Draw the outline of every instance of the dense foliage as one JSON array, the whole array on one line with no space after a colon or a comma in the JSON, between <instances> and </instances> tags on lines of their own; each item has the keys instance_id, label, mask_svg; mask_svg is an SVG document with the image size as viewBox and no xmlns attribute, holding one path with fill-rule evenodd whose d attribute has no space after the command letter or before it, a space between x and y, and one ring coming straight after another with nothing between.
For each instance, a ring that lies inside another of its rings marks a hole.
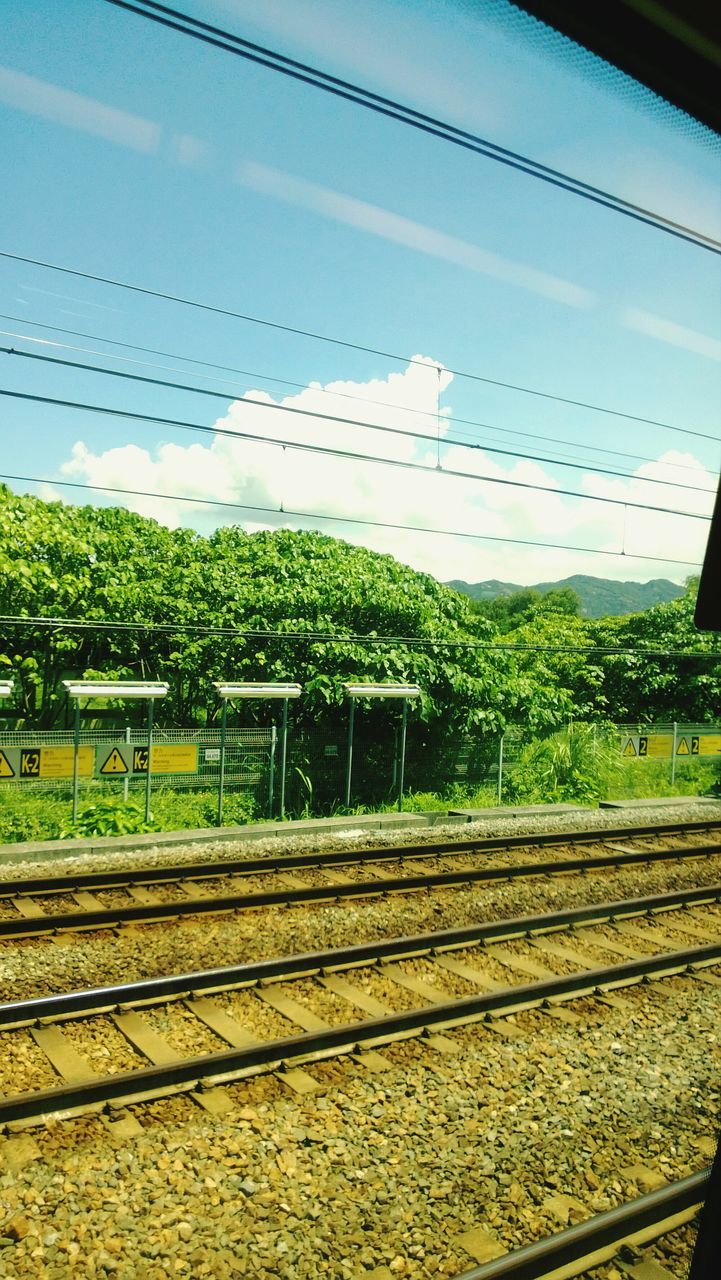
<instances>
[{"instance_id":1,"label":"dense foliage","mask_svg":"<svg viewBox=\"0 0 721 1280\"><path fill-rule=\"evenodd\" d=\"M417 681L424 693L419 715L427 746L458 732L498 731L511 721L543 735L571 719L633 721L714 719L721 703L721 657L694 658L579 652L588 646L718 653L718 637L697 633L692 620L695 583L681 598L634 615L597 620L581 618L572 590L539 594L530 590L475 612L469 599L392 559L315 532L272 531L248 534L236 527L221 528L208 538L188 529L172 530L122 509L68 506L15 495L0 485L0 615L73 618L88 624L83 631L9 623L0 634L0 668L16 675L22 721L38 729L62 726L67 712L59 681L66 677L164 678L172 691L159 713L167 724L193 725L218 714L211 680L300 680L307 691L296 714L308 724L318 720L339 724L343 718L342 680ZM169 631L125 630L103 624L163 624ZM217 635L181 630L181 626L218 629ZM332 643L312 638L318 631L339 638ZM366 716L387 717L387 709L375 707ZM372 643L360 643L354 636L372 637Z\"/></svg>"},{"instance_id":2,"label":"dense foliage","mask_svg":"<svg viewBox=\"0 0 721 1280\"><path fill-rule=\"evenodd\" d=\"M423 691L422 719L455 730L502 725L504 711L514 705L511 671L494 656L479 649L450 647L446 642L493 638L492 624L473 625L468 602L458 594L392 559L314 532L277 531L248 534L235 527L222 528L207 538L188 530L170 530L152 521L116 508L73 507L12 495L0 486L0 614L50 617L217 628L230 634L195 634L191 631L53 630L31 626L10 626L0 644L0 661L13 670L19 683L22 714L37 728L60 725L66 709L58 681L70 676L168 679L172 692L159 711L168 724L202 723L207 708L216 709L212 679L301 681L307 692L298 713L308 718L341 716L342 680L416 681ZM386 642L359 645L353 635L369 636ZM317 632L340 637L331 644L311 638ZM422 646L405 643L403 637L420 638ZM233 631L259 632L254 639Z\"/></svg>"}]
</instances>

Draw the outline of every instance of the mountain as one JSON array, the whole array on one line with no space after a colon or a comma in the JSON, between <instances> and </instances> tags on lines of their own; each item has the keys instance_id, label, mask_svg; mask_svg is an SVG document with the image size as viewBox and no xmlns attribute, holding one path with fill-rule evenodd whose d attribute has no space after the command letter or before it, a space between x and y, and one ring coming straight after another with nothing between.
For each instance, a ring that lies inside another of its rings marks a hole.
<instances>
[{"instance_id":1,"label":"mountain","mask_svg":"<svg viewBox=\"0 0 721 1280\"><path fill-rule=\"evenodd\" d=\"M554 588L572 588L581 599L581 616L593 618L639 612L658 604L668 602L684 594L684 588L665 579L656 579L643 583L631 581L616 581L584 575L574 575L561 580L532 584L532 588L543 594ZM490 599L528 589L522 585L494 580L487 580L476 583L468 583L462 580L452 580L445 584L473 599Z\"/></svg>"}]
</instances>

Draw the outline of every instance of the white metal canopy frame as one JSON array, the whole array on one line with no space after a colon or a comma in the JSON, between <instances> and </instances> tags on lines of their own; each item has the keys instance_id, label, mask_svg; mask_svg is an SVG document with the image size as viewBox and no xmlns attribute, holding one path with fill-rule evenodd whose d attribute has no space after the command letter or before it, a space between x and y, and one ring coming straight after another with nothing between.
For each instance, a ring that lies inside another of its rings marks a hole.
<instances>
[{"instance_id":1,"label":"white metal canopy frame","mask_svg":"<svg viewBox=\"0 0 721 1280\"><path fill-rule=\"evenodd\" d=\"M352 773L355 703L358 698L385 699L400 699L402 703L402 716L398 798L397 807L401 812L403 799L407 722L408 701L420 697L421 693L420 687L414 684L374 683L357 683L345 682L343 687L350 702L345 799L346 807L350 807Z\"/></svg>"},{"instance_id":2,"label":"white metal canopy frame","mask_svg":"<svg viewBox=\"0 0 721 1280\"><path fill-rule=\"evenodd\" d=\"M147 700L147 756L145 802L145 823L150 821L150 802L153 708L155 699L166 697L169 690L168 682L157 681L112 681L99 679L89 681L63 680L62 684L69 699L75 699L73 780L73 797L72 818L75 823L77 816L78 786L78 763L80 739L80 701L85 698L94 699L115 698L125 700Z\"/></svg>"},{"instance_id":3,"label":"white metal canopy frame","mask_svg":"<svg viewBox=\"0 0 721 1280\"><path fill-rule=\"evenodd\" d=\"M222 701L220 759L217 824L222 825L227 737L227 703L236 699L283 700L281 740L281 767L280 818L284 818L288 728L288 701L300 697L303 688L300 684L291 682L237 682L213 681L218 696ZM275 737L273 737L270 759L269 784L269 810L272 818L274 787Z\"/></svg>"}]
</instances>

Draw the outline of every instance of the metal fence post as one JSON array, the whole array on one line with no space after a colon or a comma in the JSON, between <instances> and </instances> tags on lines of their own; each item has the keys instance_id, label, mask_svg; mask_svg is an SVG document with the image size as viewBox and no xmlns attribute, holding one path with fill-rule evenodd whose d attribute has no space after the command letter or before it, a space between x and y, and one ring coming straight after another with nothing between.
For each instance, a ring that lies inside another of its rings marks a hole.
<instances>
[{"instance_id":1,"label":"metal fence post","mask_svg":"<svg viewBox=\"0 0 721 1280\"><path fill-rule=\"evenodd\" d=\"M271 729L271 742L270 755L269 780L268 816L272 818L273 814L274 782L275 778L275 758L277 738L277 730L274 724Z\"/></svg>"},{"instance_id":2,"label":"metal fence post","mask_svg":"<svg viewBox=\"0 0 721 1280\"><path fill-rule=\"evenodd\" d=\"M280 815L281 821L284 817L285 809L286 773L287 755L288 721L288 698L283 698L282 730L281 751L281 773L280 796Z\"/></svg>"},{"instance_id":3,"label":"metal fence post","mask_svg":"<svg viewBox=\"0 0 721 1280\"><path fill-rule=\"evenodd\" d=\"M347 808L350 808L353 747L354 725L355 699L351 694L350 701L348 739L346 773L345 802Z\"/></svg>"},{"instance_id":4,"label":"metal fence post","mask_svg":"<svg viewBox=\"0 0 721 1280\"><path fill-rule=\"evenodd\" d=\"M126 803L129 797L129 775L126 773L123 780L123 798ZM131 730L130 726L126 726L125 733L125 743L129 745L131 741Z\"/></svg>"},{"instance_id":5,"label":"metal fence post","mask_svg":"<svg viewBox=\"0 0 721 1280\"><path fill-rule=\"evenodd\" d=\"M675 720L673 724L672 753L671 770L671 786L675 786L676 755L677 745L677 730L678 726Z\"/></svg>"},{"instance_id":6,"label":"metal fence post","mask_svg":"<svg viewBox=\"0 0 721 1280\"><path fill-rule=\"evenodd\" d=\"M504 734L502 733L499 740L498 776L497 795L497 800L499 807L502 803L503 762L504 760Z\"/></svg>"},{"instance_id":7,"label":"metal fence post","mask_svg":"<svg viewBox=\"0 0 721 1280\"><path fill-rule=\"evenodd\" d=\"M220 759L218 801L217 825L222 826L224 789L226 745L227 723L227 698L222 699Z\"/></svg>"},{"instance_id":8,"label":"metal fence post","mask_svg":"<svg viewBox=\"0 0 721 1280\"><path fill-rule=\"evenodd\" d=\"M72 818L74 824L77 818L78 798L78 776L79 754L80 724L80 706L79 697L75 701L74 734L73 777Z\"/></svg>"},{"instance_id":9,"label":"metal fence post","mask_svg":"<svg viewBox=\"0 0 721 1280\"><path fill-rule=\"evenodd\" d=\"M153 734L153 713L154 707L152 698L148 698L147 727L147 757L146 780L145 811L145 820L146 824L150 822L151 780L152 732Z\"/></svg>"},{"instance_id":10,"label":"metal fence post","mask_svg":"<svg viewBox=\"0 0 721 1280\"><path fill-rule=\"evenodd\" d=\"M406 747L407 725L407 709L408 703L406 697L402 701L402 714L401 735L400 756L399 779L398 804L398 812L402 811L404 783L405 757Z\"/></svg>"}]
</instances>

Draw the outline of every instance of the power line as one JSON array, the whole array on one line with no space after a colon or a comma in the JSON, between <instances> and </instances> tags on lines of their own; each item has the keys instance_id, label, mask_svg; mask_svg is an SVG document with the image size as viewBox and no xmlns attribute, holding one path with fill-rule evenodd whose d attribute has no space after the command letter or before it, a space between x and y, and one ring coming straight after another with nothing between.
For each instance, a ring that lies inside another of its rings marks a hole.
<instances>
[{"instance_id":1,"label":"power line","mask_svg":"<svg viewBox=\"0 0 721 1280\"><path fill-rule=\"evenodd\" d=\"M320 342L406 364L428 368L427 363L410 357L249 315L216 305L82 271L7 251L0 250L0 257L97 283L108 285L141 295L171 302ZM720 443L716 436L633 414L507 382L477 374L443 366L453 376L522 393L584 409L668 430L676 433Z\"/></svg>"},{"instance_id":2,"label":"power line","mask_svg":"<svg viewBox=\"0 0 721 1280\"><path fill-rule=\"evenodd\" d=\"M214 627L184 623L123 622L58 618L50 616L10 615L0 617L0 625L21 628L30 627L81 631L153 632L172 635L179 633L201 635L226 636L242 640L275 639L287 642L338 645L356 644L372 646L401 644L416 648L438 647L471 650L620 655L638 655L644 657L715 660L721 659L721 651L670 650L625 646L580 646L449 639L444 637L383 636L312 631L288 631L256 628Z\"/></svg>"},{"instance_id":3,"label":"power line","mask_svg":"<svg viewBox=\"0 0 721 1280\"><path fill-rule=\"evenodd\" d=\"M721 243L698 231L529 158L446 122L247 40L223 29L151 0L106 0L110 4L188 36L380 114L498 162L604 207L715 253L721 252Z\"/></svg>"},{"instance_id":4,"label":"power line","mask_svg":"<svg viewBox=\"0 0 721 1280\"><path fill-rule=\"evenodd\" d=\"M148 355L155 355L206 368L211 368L304 391L308 390L308 384L215 363L176 353L111 339L101 335L91 334L1 313L0 318L68 336L79 337ZM494 431L498 433L567 446L576 450L611 455L642 463L652 463L670 468L671 464L660 463L658 459L610 448L514 429L501 427L494 423L486 423L459 417L453 414L452 423ZM187 371L101 351L97 351L8 331L0 331L3 335L59 347L63 349L133 363L167 372L183 373ZM348 392L330 390L326 387L317 386L312 389L324 395L396 410L421 417L435 418L434 412L395 403L356 396ZM230 380L207 374L195 374L211 381L230 384ZM673 463L673 470L698 470L686 464Z\"/></svg>"},{"instance_id":5,"label":"power line","mask_svg":"<svg viewBox=\"0 0 721 1280\"><path fill-rule=\"evenodd\" d=\"M238 404L255 406L263 410L299 416L317 421L355 427L439 445L499 455L601 475L633 479L638 482L673 487L688 491L706 493L713 497L716 490L645 476L631 476L627 473L586 463L524 453L491 445L449 437L441 439L435 435L390 426L287 405L256 400L237 395L235 399ZM72 361L44 354L0 346L0 353L68 368L219 399L226 403L235 397L227 393L177 382L76 361ZM37 342L42 340L28 338L22 340Z\"/></svg>"},{"instance_id":6,"label":"power line","mask_svg":"<svg viewBox=\"0 0 721 1280\"><path fill-rule=\"evenodd\" d=\"M235 440L246 440L274 447L330 456L367 464L380 465L434 475L547 493L557 497L573 497L588 501L600 502L625 508L642 510L710 523L711 517L692 512L646 504L620 498L607 497L521 481L466 472L453 468L446 468L304 442L291 439L270 438L266 435L229 429L154 415L0 388L0 396L35 403L49 404L60 407L171 427L196 433L225 436ZM261 402L243 401L249 408Z\"/></svg>"},{"instance_id":7,"label":"power line","mask_svg":"<svg viewBox=\"0 0 721 1280\"><path fill-rule=\"evenodd\" d=\"M468 531L442 529L345 516L335 516L289 508L282 503L277 507L230 502L217 499L187 496L88 483L67 481L44 477L0 473L0 479L14 482L38 484L88 491L177 502L184 504L306 519L441 536L549 549L557 549L629 559L681 565L699 569L702 563L660 556L647 555L597 548L480 534Z\"/></svg>"}]
</instances>

